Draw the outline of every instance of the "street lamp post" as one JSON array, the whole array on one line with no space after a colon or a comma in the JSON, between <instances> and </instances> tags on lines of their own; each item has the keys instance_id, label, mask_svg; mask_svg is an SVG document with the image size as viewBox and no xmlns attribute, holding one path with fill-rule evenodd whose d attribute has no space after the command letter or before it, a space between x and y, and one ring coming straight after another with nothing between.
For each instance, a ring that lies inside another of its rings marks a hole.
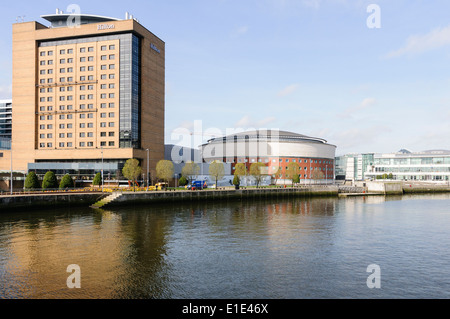
<instances>
[{"instance_id":1,"label":"street lamp post","mask_svg":"<svg viewBox=\"0 0 450 319\"><path fill-rule=\"evenodd\" d=\"M149 149L146 149L147 153L147 193L149 190Z\"/></svg>"},{"instance_id":2,"label":"street lamp post","mask_svg":"<svg viewBox=\"0 0 450 319\"><path fill-rule=\"evenodd\" d=\"M11 142L10 161L10 168L11 172L10 179L10 192L12 196L13 194L13 161L12 148L12 144Z\"/></svg>"},{"instance_id":3,"label":"street lamp post","mask_svg":"<svg viewBox=\"0 0 450 319\"><path fill-rule=\"evenodd\" d=\"M101 172L102 184L102 193L104 189L104 161L103 150L103 146L101 146L102 162Z\"/></svg>"}]
</instances>

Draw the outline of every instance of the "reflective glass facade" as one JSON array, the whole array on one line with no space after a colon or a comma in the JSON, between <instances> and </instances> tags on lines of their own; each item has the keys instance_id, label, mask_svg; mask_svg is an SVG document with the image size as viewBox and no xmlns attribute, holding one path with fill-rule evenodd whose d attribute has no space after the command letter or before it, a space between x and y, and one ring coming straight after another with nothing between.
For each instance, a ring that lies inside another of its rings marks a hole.
<instances>
[{"instance_id":1,"label":"reflective glass facade","mask_svg":"<svg viewBox=\"0 0 450 319\"><path fill-rule=\"evenodd\" d=\"M0 101L0 149L11 149L12 127L12 105L11 101L7 100L8 101Z\"/></svg>"}]
</instances>

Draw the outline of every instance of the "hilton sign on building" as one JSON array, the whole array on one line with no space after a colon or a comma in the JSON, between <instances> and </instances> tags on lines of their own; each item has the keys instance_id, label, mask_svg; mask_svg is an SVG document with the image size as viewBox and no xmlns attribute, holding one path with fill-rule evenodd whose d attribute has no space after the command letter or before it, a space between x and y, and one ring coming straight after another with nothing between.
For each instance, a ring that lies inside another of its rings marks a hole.
<instances>
[{"instance_id":1,"label":"hilton sign on building","mask_svg":"<svg viewBox=\"0 0 450 319\"><path fill-rule=\"evenodd\" d=\"M158 161L164 158L165 88L165 43L134 19L122 20L92 15L71 15L58 13L41 17L51 23L51 27L35 22L18 23L13 25L13 126L12 151L15 172L32 170L42 174L51 169L81 177L90 176L105 167L105 174L114 175L120 170L127 159L138 158L146 174L147 158L150 158L150 168L154 169ZM0 169L9 170L9 161L1 161Z\"/></svg>"}]
</instances>

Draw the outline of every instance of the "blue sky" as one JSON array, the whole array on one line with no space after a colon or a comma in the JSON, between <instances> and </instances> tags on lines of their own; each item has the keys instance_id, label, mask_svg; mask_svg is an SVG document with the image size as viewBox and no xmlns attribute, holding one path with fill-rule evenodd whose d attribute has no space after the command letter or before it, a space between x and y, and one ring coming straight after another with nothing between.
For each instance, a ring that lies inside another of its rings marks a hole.
<instances>
[{"instance_id":1,"label":"blue sky","mask_svg":"<svg viewBox=\"0 0 450 319\"><path fill-rule=\"evenodd\" d=\"M35 20L45 23L39 15L53 13L57 7L64 10L72 3L79 4L83 13L123 18L127 11L134 15L142 24L166 42L166 143L177 143L179 139L173 132L180 128L200 133L213 128L224 134L230 129L273 128L323 138L338 146L337 155L352 152L391 152L406 148L416 151L450 148L450 1L446 0L219 0L115 1L43 1L12 2L2 9L0 67L0 99L11 97L11 29L18 16L25 16L25 21ZM381 10L381 28L368 28L367 21L372 12L367 12L368 4L377 4ZM193 128L195 121L201 121L202 126ZM197 136L193 143L201 142L203 136Z\"/></svg>"}]
</instances>

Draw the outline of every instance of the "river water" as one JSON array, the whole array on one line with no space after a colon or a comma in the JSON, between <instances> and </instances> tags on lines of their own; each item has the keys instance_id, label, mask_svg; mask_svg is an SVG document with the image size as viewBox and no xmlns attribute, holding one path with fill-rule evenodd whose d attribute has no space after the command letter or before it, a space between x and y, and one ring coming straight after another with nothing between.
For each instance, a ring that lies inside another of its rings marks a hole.
<instances>
[{"instance_id":1,"label":"river water","mask_svg":"<svg viewBox=\"0 0 450 319\"><path fill-rule=\"evenodd\" d=\"M0 207L0 298L82 298L233 299L366 298L450 298L450 194L397 197L378 197L324 198L166 205L131 207L100 211L84 208L9 213ZM69 265L79 265L81 289L68 289L67 282ZM380 284L380 288L368 288L368 265L377 265L379 272L371 282Z\"/></svg>"}]
</instances>

